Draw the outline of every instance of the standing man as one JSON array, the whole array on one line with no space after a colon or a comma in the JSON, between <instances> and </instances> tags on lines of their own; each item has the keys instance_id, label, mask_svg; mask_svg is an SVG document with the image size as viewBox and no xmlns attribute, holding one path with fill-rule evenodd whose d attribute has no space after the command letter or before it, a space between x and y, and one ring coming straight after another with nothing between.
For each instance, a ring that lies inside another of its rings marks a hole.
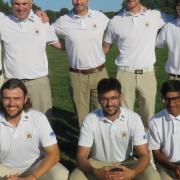
<instances>
[{"instance_id":1,"label":"standing man","mask_svg":"<svg viewBox=\"0 0 180 180\"><path fill-rule=\"evenodd\" d=\"M56 33L64 38L65 42L65 46L67 53L69 65L70 81L70 85L72 94L72 98L74 103L80 125L84 118L89 112L93 107L93 109L99 107L97 96L97 84L99 80L108 76L106 70L104 66L105 60L105 56L102 49L102 43L103 35L108 23L109 19L102 13L98 11L88 8L88 0L72 0L73 8L72 12L59 18L56 22L52 25Z\"/></svg>"},{"instance_id":2,"label":"standing man","mask_svg":"<svg viewBox=\"0 0 180 180\"><path fill-rule=\"evenodd\" d=\"M5 54L3 59L4 63L5 77L6 79L15 78L21 79L25 83L27 87L29 92L29 96L32 102L33 108L38 110L44 113L49 114L52 107L51 91L50 86L48 75L48 62L46 52L46 43L55 43L52 45L59 45L57 37L53 31L48 23L42 23L40 18L35 15L31 10L32 6L32 0L11 0L12 8L12 15L4 17L0 19L0 36L1 40L4 44Z\"/></svg>"},{"instance_id":3,"label":"standing man","mask_svg":"<svg viewBox=\"0 0 180 180\"><path fill-rule=\"evenodd\" d=\"M155 55L155 43L157 32L165 23L161 16L160 12L155 10L148 10L144 11L140 3L140 0L125 0L125 9L112 19L109 24L105 36L103 45L105 54L108 53L112 43L115 43L118 47L119 51L119 55L116 59L115 62L118 68L117 78L122 84L122 88L124 100L127 107L133 110L136 98L137 97L139 105L140 113L144 124L147 129L148 125L148 119L154 115L156 94L157 84L154 71L154 64L156 60Z\"/></svg>"},{"instance_id":4,"label":"standing man","mask_svg":"<svg viewBox=\"0 0 180 180\"><path fill-rule=\"evenodd\" d=\"M157 169L159 172L161 176L162 180L169 180L180 179L180 140L179 142L180 133L179 128L180 130L180 81L176 80L168 80L162 85L161 92L164 104L165 104L166 109L165 109L158 113L150 120L149 129L149 148L152 149L154 157L155 162L157 162Z\"/></svg>"},{"instance_id":5,"label":"standing man","mask_svg":"<svg viewBox=\"0 0 180 180\"><path fill-rule=\"evenodd\" d=\"M127 180L131 179L146 180L161 180L158 174L149 164L149 154L147 146L147 139L141 119L139 115L125 108L121 107L122 96L121 91L121 86L118 80L112 78L108 79L102 79L99 83L97 88L98 92L98 98L102 108L95 111L86 116L81 128L79 140L78 145L77 158L77 162L79 169L75 169L70 176L70 180L95 180L99 179L104 180L111 180L120 179ZM133 149L134 148L138 156L137 160L131 157Z\"/></svg>"},{"instance_id":6,"label":"standing man","mask_svg":"<svg viewBox=\"0 0 180 180\"><path fill-rule=\"evenodd\" d=\"M10 79L5 82L2 86L0 93L1 98L0 127L0 179L17 180L38 180L36 179L45 180L67 180L68 176L68 170L60 164L58 163L59 159L59 151L56 138L54 133L45 115L37 111L30 109L31 105L28 99L27 94L27 90L25 86L21 80L15 79Z\"/></svg>"},{"instance_id":7,"label":"standing man","mask_svg":"<svg viewBox=\"0 0 180 180\"><path fill-rule=\"evenodd\" d=\"M169 79L175 79L180 80L180 34L180 0L176 0L176 6L177 18L171 22L168 23L160 32L157 37L156 42L156 46L159 48L166 46L168 47L168 58L165 67L165 69L169 76Z\"/></svg>"}]
</instances>

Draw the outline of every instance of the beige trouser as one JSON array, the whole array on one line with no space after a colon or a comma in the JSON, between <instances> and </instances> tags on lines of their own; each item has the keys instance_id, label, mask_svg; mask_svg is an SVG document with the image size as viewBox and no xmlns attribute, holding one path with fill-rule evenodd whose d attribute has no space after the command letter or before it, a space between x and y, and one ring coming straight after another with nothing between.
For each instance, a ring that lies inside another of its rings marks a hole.
<instances>
[{"instance_id":1,"label":"beige trouser","mask_svg":"<svg viewBox=\"0 0 180 180\"><path fill-rule=\"evenodd\" d=\"M4 75L2 75L4 74L0 75L0 88L4 82Z\"/></svg>"},{"instance_id":2,"label":"beige trouser","mask_svg":"<svg viewBox=\"0 0 180 180\"><path fill-rule=\"evenodd\" d=\"M136 165L137 161L132 159L124 162L122 163L110 163L98 161L93 159L89 159L90 162L93 167L97 168L101 168L107 166L112 166L123 165L130 168ZM150 166L149 165L147 169L139 175L134 178L134 180L161 180L159 174L155 169ZM76 168L70 175L69 180L97 180L97 178L93 176L87 175L84 174L80 169Z\"/></svg>"},{"instance_id":3,"label":"beige trouser","mask_svg":"<svg viewBox=\"0 0 180 180\"><path fill-rule=\"evenodd\" d=\"M169 80L180 80L180 77L173 76L169 75Z\"/></svg>"},{"instance_id":4,"label":"beige trouser","mask_svg":"<svg viewBox=\"0 0 180 180\"><path fill-rule=\"evenodd\" d=\"M155 102L156 98L157 84L155 75L154 71L142 74L136 74L118 69L117 78L121 83L124 102L127 107L133 110L134 110L134 106L136 97L137 96L140 112L139 112L143 121L144 126L148 129L148 119L154 115L155 109Z\"/></svg>"},{"instance_id":5,"label":"beige trouser","mask_svg":"<svg viewBox=\"0 0 180 180\"><path fill-rule=\"evenodd\" d=\"M97 72L90 74L85 75L80 73L78 73L70 72L70 89L72 94L72 98L74 103L78 118L79 122L79 124L80 126L82 122L87 114L94 109L99 108L100 106L98 101L97 92L97 85L100 80L104 78L107 78L108 76L107 72L105 68L103 68L103 70L99 72Z\"/></svg>"},{"instance_id":6,"label":"beige trouser","mask_svg":"<svg viewBox=\"0 0 180 180\"><path fill-rule=\"evenodd\" d=\"M59 163L57 164L52 168L44 175L41 177L37 179L41 180L66 180L68 179L69 171L61 164ZM4 180L8 179L6 178L7 176L17 174L17 173L20 174L21 177L25 177L31 174L33 170L34 169L36 169L34 168L38 166L36 164L35 167L29 168L27 171L23 172L17 169L8 167L6 166L0 165L0 180ZM38 164L39 166L39 163Z\"/></svg>"}]
</instances>

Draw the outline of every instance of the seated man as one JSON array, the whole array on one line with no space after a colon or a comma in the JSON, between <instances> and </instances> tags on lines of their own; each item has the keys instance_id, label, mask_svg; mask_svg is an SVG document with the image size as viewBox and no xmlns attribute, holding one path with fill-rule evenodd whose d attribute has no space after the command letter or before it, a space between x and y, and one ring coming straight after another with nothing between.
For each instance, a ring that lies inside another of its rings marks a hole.
<instances>
[{"instance_id":1,"label":"seated man","mask_svg":"<svg viewBox=\"0 0 180 180\"><path fill-rule=\"evenodd\" d=\"M162 180L168 180L179 179L180 177L180 143L179 139L180 135L180 81L176 80L170 80L165 82L162 86L161 92L162 96L166 109L165 109L158 113L150 120L149 129L149 148L153 150L153 153L154 157L156 163L157 161L157 169L160 173Z\"/></svg>"},{"instance_id":2,"label":"seated man","mask_svg":"<svg viewBox=\"0 0 180 180\"><path fill-rule=\"evenodd\" d=\"M150 158L147 146L147 139L141 119L139 115L126 108L120 107L122 101L121 86L118 80L111 78L109 79L102 79L98 84L97 91L98 89L98 98L102 108L95 111L89 114L85 119L81 127L80 136L78 144L77 161L79 168L74 170L70 176L70 180L78 180L97 179L106 180L125 179L154 180L160 179L160 177L156 170L149 165ZM133 146L139 158L136 161L131 155L133 150Z\"/></svg>"},{"instance_id":3,"label":"seated man","mask_svg":"<svg viewBox=\"0 0 180 180\"><path fill-rule=\"evenodd\" d=\"M27 96L27 90L24 84L20 80L16 79L10 79L3 84L0 92L1 100L0 125L0 179L17 180L35 180L39 179L44 180L67 180L68 176L68 170L60 164L58 163L59 159L59 151L56 138L54 133L45 115L37 111L30 109L30 101Z\"/></svg>"}]
</instances>

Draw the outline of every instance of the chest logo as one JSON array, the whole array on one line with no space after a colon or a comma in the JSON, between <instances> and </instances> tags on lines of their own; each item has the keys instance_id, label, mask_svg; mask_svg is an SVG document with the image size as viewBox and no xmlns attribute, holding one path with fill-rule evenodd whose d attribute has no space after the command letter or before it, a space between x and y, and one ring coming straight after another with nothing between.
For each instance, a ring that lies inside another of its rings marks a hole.
<instances>
[{"instance_id":1,"label":"chest logo","mask_svg":"<svg viewBox=\"0 0 180 180\"><path fill-rule=\"evenodd\" d=\"M146 21L145 25L148 29L149 26L149 23L147 22Z\"/></svg>"},{"instance_id":2,"label":"chest logo","mask_svg":"<svg viewBox=\"0 0 180 180\"><path fill-rule=\"evenodd\" d=\"M26 135L26 139L28 140L32 140L33 137L31 132L27 132Z\"/></svg>"}]
</instances>

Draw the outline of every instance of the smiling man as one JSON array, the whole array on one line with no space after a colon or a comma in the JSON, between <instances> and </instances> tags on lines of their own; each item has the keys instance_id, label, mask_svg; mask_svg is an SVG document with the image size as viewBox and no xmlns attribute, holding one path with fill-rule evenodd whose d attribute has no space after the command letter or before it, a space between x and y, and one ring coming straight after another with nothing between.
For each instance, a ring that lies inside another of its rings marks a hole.
<instances>
[{"instance_id":1,"label":"smiling man","mask_svg":"<svg viewBox=\"0 0 180 180\"><path fill-rule=\"evenodd\" d=\"M158 30L165 24L165 22L159 11L149 9L145 10L141 5L140 0L125 0L124 3L125 7L119 14L115 16L111 19L106 32L103 45L104 51L106 55L109 51L112 43L117 45L119 50L119 54L115 61L118 70L116 78L121 82L125 105L129 108L133 110L135 105L136 97L138 102L139 108L139 112L143 121L145 127L148 128L148 119L154 115L157 84L155 75L154 70L154 64L156 60L155 53L155 42Z\"/></svg>"},{"instance_id":2,"label":"smiling man","mask_svg":"<svg viewBox=\"0 0 180 180\"><path fill-rule=\"evenodd\" d=\"M37 111L30 109L31 105L27 95L27 90L24 84L20 80L16 79L10 79L3 84L0 92L1 98L0 126L0 179L17 180L60 180L68 180L68 170L60 164L58 163L59 159L59 150L56 138L54 133L45 115Z\"/></svg>"},{"instance_id":3,"label":"smiling man","mask_svg":"<svg viewBox=\"0 0 180 180\"><path fill-rule=\"evenodd\" d=\"M11 15L0 18L0 38L4 46L5 53L3 58L4 66L4 73L5 79L16 78L21 79L26 85L28 89L29 96L30 96L33 108L42 112L49 116L52 108L51 90L48 75L48 61L46 51L46 45L51 44L55 46L60 44L56 35L52 30L49 23L43 23L39 17L35 15L32 9L32 0L11 0L12 9L12 13Z\"/></svg>"},{"instance_id":4,"label":"smiling man","mask_svg":"<svg viewBox=\"0 0 180 180\"><path fill-rule=\"evenodd\" d=\"M180 177L180 143L179 139L180 135L180 81L176 80L170 80L168 81L167 81L162 85L161 92L164 104L166 108L160 112L155 115L150 121L149 128L149 148L153 150L153 153L154 157L156 163L157 161L157 168L161 176L162 180L168 180L179 179Z\"/></svg>"},{"instance_id":5,"label":"smiling man","mask_svg":"<svg viewBox=\"0 0 180 180\"><path fill-rule=\"evenodd\" d=\"M127 180L131 179L142 180L160 180L159 174L149 164L149 154L147 146L147 140L143 125L139 115L135 113L128 109L121 107L122 97L121 90L121 86L118 80L112 78L108 79L103 79L99 82L97 87L98 93L98 98L102 108L94 111L87 115L83 123L80 131L80 135L78 144L77 159L78 168L74 170L70 176L70 180L115 180L120 179ZM137 160L131 157L133 149L134 148L138 156Z\"/></svg>"},{"instance_id":6,"label":"smiling man","mask_svg":"<svg viewBox=\"0 0 180 180\"><path fill-rule=\"evenodd\" d=\"M88 6L88 0L72 0L73 10L69 14L62 16L55 21L52 25L57 35L61 35L65 42L65 46L67 54L69 66L70 87L72 94L72 98L74 103L78 118L80 126L84 118L91 110L95 109L100 106L98 102L97 93L97 87L98 81L104 78L108 77L107 72L104 65L105 61L105 56L102 49L102 42L103 36L109 20L103 13L95 10L90 9Z\"/></svg>"}]
</instances>

